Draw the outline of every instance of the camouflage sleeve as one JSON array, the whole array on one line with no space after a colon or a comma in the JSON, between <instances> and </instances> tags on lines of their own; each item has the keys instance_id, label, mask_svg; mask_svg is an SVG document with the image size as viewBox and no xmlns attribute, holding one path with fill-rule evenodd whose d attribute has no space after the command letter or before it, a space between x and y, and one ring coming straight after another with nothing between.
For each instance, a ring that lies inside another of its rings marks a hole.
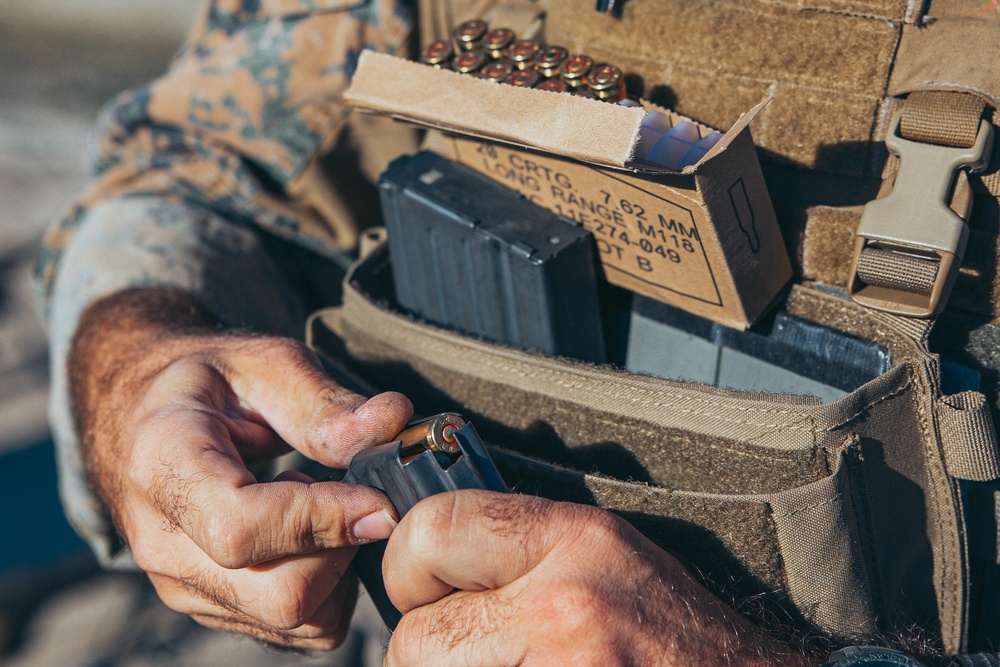
<instances>
[{"instance_id":1,"label":"camouflage sleeve","mask_svg":"<svg viewBox=\"0 0 1000 667\"><path fill-rule=\"evenodd\" d=\"M331 257L351 241L311 205L295 197L296 185L343 125L347 112L340 100L362 48L394 52L406 43L412 24L407 0L213 0L206 4L189 40L164 77L115 99L100 118L96 181L46 233L36 269L36 298L50 332L52 384L50 413L58 454L62 498L72 523L107 563L113 554L114 535L101 504L93 494L84 469L68 396L65 358L80 315L95 300L128 287L161 285L188 290L226 322L299 336L304 315L279 267L273 264L258 229L262 228Z\"/></svg>"},{"instance_id":2,"label":"camouflage sleeve","mask_svg":"<svg viewBox=\"0 0 1000 667\"><path fill-rule=\"evenodd\" d=\"M411 0L212 0L205 5L189 39L163 78L120 96L102 113L98 129L97 180L45 234L36 269L37 299L44 318L47 314L61 254L90 207L108 199L150 194L248 220L321 253L352 245L337 235L343 231L295 194L297 182L324 147L329 147L349 112L340 100L363 48L395 53L406 45L413 25Z\"/></svg>"}]
</instances>

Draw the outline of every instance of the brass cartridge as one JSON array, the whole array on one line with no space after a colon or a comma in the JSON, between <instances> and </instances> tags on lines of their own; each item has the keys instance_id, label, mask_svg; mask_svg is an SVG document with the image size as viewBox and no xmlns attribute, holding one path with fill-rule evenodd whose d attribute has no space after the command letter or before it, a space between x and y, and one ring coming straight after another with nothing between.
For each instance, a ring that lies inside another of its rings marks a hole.
<instances>
[{"instance_id":1,"label":"brass cartridge","mask_svg":"<svg viewBox=\"0 0 1000 667\"><path fill-rule=\"evenodd\" d=\"M486 80L498 83L505 81L510 75L516 71L514 66L511 62L504 60L495 60L482 67L477 75Z\"/></svg>"},{"instance_id":2,"label":"brass cartridge","mask_svg":"<svg viewBox=\"0 0 1000 667\"><path fill-rule=\"evenodd\" d=\"M513 71L503 82L516 87L521 87L530 88L535 86L539 82L540 78L539 74L535 71L530 69Z\"/></svg>"},{"instance_id":3,"label":"brass cartridge","mask_svg":"<svg viewBox=\"0 0 1000 667\"><path fill-rule=\"evenodd\" d=\"M585 77L587 85L599 99L616 102L625 96L625 91L622 71L616 66L606 63L601 63L594 66Z\"/></svg>"},{"instance_id":4,"label":"brass cartridge","mask_svg":"<svg viewBox=\"0 0 1000 667\"><path fill-rule=\"evenodd\" d=\"M395 439L401 441L400 458L406 458L415 456L425 451L436 451L448 454L456 454L461 452L460 446L454 434L467 423L461 416L454 413L443 413L433 417L411 424L398 434Z\"/></svg>"},{"instance_id":5,"label":"brass cartridge","mask_svg":"<svg viewBox=\"0 0 1000 667\"><path fill-rule=\"evenodd\" d=\"M495 59L504 58L506 49L514 42L516 36L512 30L505 28L495 28L486 33L482 39L481 44L481 48L488 53L489 56Z\"/></svg>"},{"instance_id":6,"label":"brass cartridge","mask_svg":"<svg viewBox=\"0 0 1000 667\"><path fill-rule=\"evenodd\" d=\"M558 93L564 93L570 90L570 88L564 80L555 78L543 80L535 86L536 89L545 90Z\"/></svg>"},{"instance_id":7,"label":"brass cartridge","mask_svg":"<svg viewBox=\"0 0 1000 667\"><path fill-rule=\"evenodd\" d=\"M484 51L478 50L465 51L458 53L452 61L452 69L459 73L468 74L475 72L481 68L488 59Z\"/></svg>"},{"instance_id":8,"label":"brass cartridge","mask_svg":"<svg viewBox=\"0 0 1000 667\"><path fill-rule=\"evenodd\" d=\"M569 57L569 53L564 47L558 46L547 46L536 51L533 57L533 65L536 71L542 76L547 78L558 75L560 67Z\"/></svg>"},{"instance_id":9,"label":"brass cartridge","mask_svg":"<svg viewBox=\"0 0 1000 667\"><path fill-rule=\"evenodd\" d=\"M507 49L507 56L514 64L517 69L526 69L530 67L535 53L539 50L540 46L538 42L534 40L520 40L511 44Z\"/></svg>"},{"instance_id":10,"label":"brass cartridge","mask_svg":"<svg viewBox=\"0 0 1000 667\"><path fill-rule=\"evenodd\" d=\"M483 20L475 19L463 23L454 28L452 35L460 50L467 51L478 48L484 35L488 31L488 26Z\"/></svg>"},{"instance_id":11,"label":"brass cartridge","mask_svg":"<svg viewBox=\"0 0 1000 667\"><path fill-rule=\"evenodd\" d=\"M437 41L428 45L421 50L420 57L420 61L424 64L432 66L439 69L448 67L450 60L454 54L454 50L451 43L446 41Z\"/></svg>"},{"instance_id":12,"label":"brass cartridge","mask_svg":"<svg viewBox=\"0 0 1000 667\"><path fill-rule=\"evenodd\" d=\"M560 67L560 75L563 81L571 88L578 88L585 85L586 77L595 63L589 56L583 55L574 55L566 60Z\"/></svg>"}]
</instances>

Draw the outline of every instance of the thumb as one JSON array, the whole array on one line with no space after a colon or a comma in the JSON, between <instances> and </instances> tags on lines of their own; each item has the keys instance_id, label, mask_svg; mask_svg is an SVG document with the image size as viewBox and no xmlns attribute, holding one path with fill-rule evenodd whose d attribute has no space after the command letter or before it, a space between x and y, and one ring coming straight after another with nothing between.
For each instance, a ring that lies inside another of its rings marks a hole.
<instances>
[{"instance_id":1,"label":"thumb","mask_svg":"<svg viewBox=\"0 0 1000 667\"><path fill-rule=\"evenodd\" d=\"M383 566L386 589L397 608L404 613L442 598L456 589L471 591L498 589L522 577L537 567L559 543L577 535L584 514L593 509L534 497L477 490L460 490L430 496L417 503L396 527L387 545Z\"/></svg>"},{"instance_id":2,"label":"thumb","mask_svg":"<svg viewBox=\"0 0 1000 667\"><path fill-rule=\"evenodd\" d=\"M406 397L396 392L386 392L369 399L342 387L325 374L314 354L298 341L281 338L248 339L238 346L228 347L217 353L213 361L230 385L243 407L257 413L288 444L309 458L331 467L346 467L355 454L364 448L390 441L409 421L413 413L412 405Z\"/></svg>"}]
</instances>

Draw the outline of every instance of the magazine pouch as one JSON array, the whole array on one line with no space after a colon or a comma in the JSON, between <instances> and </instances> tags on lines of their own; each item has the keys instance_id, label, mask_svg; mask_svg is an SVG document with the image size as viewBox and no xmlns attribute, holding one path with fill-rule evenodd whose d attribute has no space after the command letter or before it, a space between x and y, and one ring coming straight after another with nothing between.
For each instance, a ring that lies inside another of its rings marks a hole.
<instances>
[{"instance_id":1,"label":"magazine pouch","mask_svg":"<svg viewBox=\"0 0 1000 667\"><path fill-rule=\"evenodd\" d=\"M971 488L1000 478L1000 469L991 417L982 395L971 391L942 397L938 359L926 350L927 322L872 312L841 298L797 285L785 304L790 314L883 345L893 359L891 369L828 405L803 396L744 393L632 374L610 367L545 356L468 337L414 319L395 308L387 251L381 246L357 263L345 280L343 305L314 314L307 334L314 349L338 359L379 389L400 391L413 399L418 415L457 410L473 420L513 491L599 506L621 515L658 545L675 555L712 591L758 623L780 634L858 644L895 636L920 636L953 653L966 645L969 571L963 501ZM996 544L995 521L985 530Z\"/></svg>"}]
</instances>

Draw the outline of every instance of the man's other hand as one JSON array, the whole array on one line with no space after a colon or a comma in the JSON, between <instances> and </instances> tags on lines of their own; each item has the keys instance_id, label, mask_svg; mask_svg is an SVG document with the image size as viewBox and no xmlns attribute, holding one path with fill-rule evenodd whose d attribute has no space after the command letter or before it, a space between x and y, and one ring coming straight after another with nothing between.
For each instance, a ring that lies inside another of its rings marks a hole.
<instances>
[{"instance_id":1,"label":"man's other hand","mask_svg":"<svg viewBox=\"0 0 1000 667\"><path fill-rule=\"evenodd\" d=\"M164 603L206 625L251 635L269 643L304 649L331 649L343 641L355 600L356 581L345 574L356 545L389 536L396 514L383 494L365 487L313 480L290 470L260 484L246 466L294 450L330 467L346 467L356 451L391 440L413 414L407 398L390 392L368 400L338 386L325 375L313 354L301 344L284 338L233 335L212 327L206 315L182 295L135 289L92 305L81 322L71 355L74 401L92 483L108 506L139 567L146 571Z\"/></svg>"},{"instance_id":2,"label":"man's other hand","mask_svg":"<svg viewBox=\"0 0 1000 667\"><path fill-rule=\"evenodd\" d=\"M697 584L676 560L648 541L623 520L603 510L531 497L479 491L459 491L425 498L406 515L390 538L383 567L387 592L404 615L389 643L386 666L483 667L573 665L612 667L628 665L808 665L808 660L763 634Z\"/></svg>"}]
</instances>

